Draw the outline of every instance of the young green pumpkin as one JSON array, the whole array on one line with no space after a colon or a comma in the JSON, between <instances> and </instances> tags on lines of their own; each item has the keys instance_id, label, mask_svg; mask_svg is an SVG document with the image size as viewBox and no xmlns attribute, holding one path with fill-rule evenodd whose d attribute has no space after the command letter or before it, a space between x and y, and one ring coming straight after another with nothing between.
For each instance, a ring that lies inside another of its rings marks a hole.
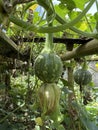
<instances>
[{"instance_id":1,"label":"young green pumpkin","mask_svg":"<svg viewBox=\"0 0 98 130\"><path fill-rule=\"evenodd\" d=\"M44 82L50 83L54 83L54 82L58 81L58 80L62 73L63 67L60 57L57 55L56 54L54 51L53 38L53 34L49 33L47 34L46 35L46 40L44 49L42 51L36 59L35 62L34 67L35 71L35 75L41 80Z\"/></svg>"},{"instance_id":2,"label":"young green pumpkin","mask_svg":"<svg viewBox=\"0 0 98 130\"><path fill-rule=\"evenodd\" d=\"M87 70L83 69L79 69L75 71L74 75L74 79L77 84L82 85L86 85L91 82L92 78L92 77L91 73Z\"/></svg>"},{"instance_id":3,"label":"young green pumpkin","mask_svg":"<svg viewBox=\"0 0 98 130\"><path fill-rule=\"evenodd\" d=\"M88 69L87 71L87 66L86 61L85 61L82 68L81 69L77 69L74 73L74 79L77 84L82 85L86 85L90 83L92 79L92 76L90 72L89 71Z\"/></svg>"}]
</instances>

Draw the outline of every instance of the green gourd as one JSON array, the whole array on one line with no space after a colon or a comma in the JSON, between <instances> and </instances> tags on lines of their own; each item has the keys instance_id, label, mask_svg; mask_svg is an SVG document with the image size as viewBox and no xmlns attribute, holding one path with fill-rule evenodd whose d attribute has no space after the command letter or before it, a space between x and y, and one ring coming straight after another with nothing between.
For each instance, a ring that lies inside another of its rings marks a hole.
<instances>
[{"instance_id":1,"label":"green gourd","mask_svg":"<svg viewBox=\"0 0 98 130\"><path fill-rule=\"evenodd\" d=\"M92 75L88 69L86 68L88 68L87 63L85 58L84 61L83 65L81 69L77 69L74 73L74 78L75 82L81 86L82 85L86 85L90 83L92 79Z\"/></svg>"},{"instance_id":2,"label":"green gourd","mask_svg":"<svg viewBox=\"0 0 98 130\"><path fill-rule=\"evenodd\" d=\"M56 54L54 50L53 38L53 34L51 33L47 33L46 36L46 40L44 48L37 58L36 59L34 65L35 74L38 78L44 82L51 83L58 81L58 80L62 73L63 67L62 62L59 56L57 55Z\"/></svg>"},{"instance_id":3,"label":"green gourd","mask_svg":"<svg viewBox=\"0 0 98 130\"><path fill-rule=\"evenodd\" d=\"M55 115L56 116L57 116L56 112L57 114L57 108L59 111L59 107L60 93L61 92L59 88L60 87L57 87L56 83L43 83L39 89L38 95L39 99L40 105L43 115L46 114L44 115L49 115L54 113Z\"/></svg>"},{"instance_id":4,"label":"green gourd","mask_svg":"<svg viewBox=\"0 0 98 130\"><path fill-rule=\"evenodd\" d=\"M79 69L75 71L74 74L74 79L77 84L82 85L86 85L90 83L92 79L92 75L91 74L88 70L83 69Z\"/></svg>"}]
</instances>

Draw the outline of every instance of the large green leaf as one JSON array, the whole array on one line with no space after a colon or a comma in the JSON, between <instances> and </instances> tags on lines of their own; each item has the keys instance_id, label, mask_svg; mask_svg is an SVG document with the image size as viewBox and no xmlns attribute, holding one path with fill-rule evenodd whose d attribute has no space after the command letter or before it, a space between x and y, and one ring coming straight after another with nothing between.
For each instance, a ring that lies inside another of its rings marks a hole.
<instances>
[{"instance_id":1,"label":"large green leaf","mask_svg":"<svg viewBox=\"0 0 98 130\"><path fill-rule=\"evenodd\" d=\"M77 0L57 0L60 1L61 4L65 4L69 10L73 10L74 8L78 8L82 10L83 10L86 3L90 1L88 0L81 0L83 1Z\"/></svg>"},{"instance_id":2,"label":"large green leaf","mask_svg":"<svg viewBox=\"0 0 98 130\"><path fill-rule=\"evenodd\" d=\"M68 14L71 20L76 18L81 12L79 11L71 11L73 12L69 12Z\"/></svg>"},{"instance_id":3,"label":"large green leaf","mask_svg":"<svg viewBox=\"0 0 98 130\"><path fill-rule=\"evenodd\" d=\"M89 0L81 0L83 1L79 0L73 0L74 4L75 2L76 7L82 10L83 10L85 5ZM71 0L69 0L69 1L70 1Z\"/></svg>"},{"instance_id":4,"label":"large green leaf","mask_svg":"<svg viewBox=\"0 0 98 130\"><path fill-rule=\"evenodd\" d=\"M94 15L95 20L98 21L98 13L97 11Z\"/></svg>"},{"instance_id":5,"label":"large green leaf","mask_svg":"<svg viewBox=\"0 0 98 130\"><path fill-rule=\"evenodd\" d=\"M14 130L12 128L6 120L3 124L0 124L0 130Z\"/></svg>"},{"instance_id":6,"label":"large green leaf","mask_svg":"<svg viewBox=\"0 0 98 130\"><path fill-rule=\"evenodd\" d=\"M76 6L75 2L72 0L58 0L62 3L60 4L65 4L67 6L68 10L72 10L77 7Z\"/></svg>"},{"instance_id":7,"label":"large green leaf","mask_svg":"<svg viewBox=\"0 0 98 130\"><path fill-rule=\"evenodd\" d=\"M61 17L64 18L66 14L68 14L69 11L68 10L64 4L58 4L60 5L55 5L55 10L58 15L59 13ZM61 12L63 13L60 13Z\"/></svg>"},{"instance_id":8,"label":"large green leaf","mask_svg":"<svg viewBox=\"0 0 98 130\"><path fill-rule=\"evenodd\" d=\"M98 126L96 126L94 121L91 121L83 116L81 116L80 119L83 124L86 128L88 130L98 130Z\"/></svg>"},{"instance_id":9,"label":"large green leaf","mask_svg":"<svg viewBox=\"0 0 98 130\"><path fill-rule=\"evenodd\" d=\"M86 107L81 106L81 104L79 104L75 102L74 104L73 102L74 107L76 108L79 113L79 117L82 123L86 129L87 130L98 130L98 127L95 123L95 121L90 120L89 115L85 108Z\"/></svg>"},{"instance_id":10,"label":"large green leaf","mask_svg":"<svg viewBox=\"0 0 98 130\"><path fill-rule=\"evenodd\" d=\"M0 89L5 89L6 87L5 83L1 82L0 85Z\"/></svg>"}]
</instances>

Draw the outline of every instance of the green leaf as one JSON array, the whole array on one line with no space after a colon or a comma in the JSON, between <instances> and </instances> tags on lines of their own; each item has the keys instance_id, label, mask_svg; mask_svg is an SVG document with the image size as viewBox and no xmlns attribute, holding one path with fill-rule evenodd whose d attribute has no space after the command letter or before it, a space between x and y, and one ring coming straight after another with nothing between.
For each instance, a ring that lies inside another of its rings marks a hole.
<instances>
[{"instance_id":1,"label":"green leaf","mask_svg":"<svg viewBox=\"0 0 98 130\"><path fill-rule=\"evenodd\" d=\"M78 28L83 31L86 31L88 28L87 22L85 21L81 21L77 23L76 26Z\"/></svg>"},{"instance_id":2,"label":"green leaf","mask_svg":"<svg viewBox=\"0 0 98 130\"><path fill-rule=\"evenodd\" d=\"M64 126L63 125L59 125L58 130L65 130Z\"/></svg>"},{"instance_id":3,"label":"green leaf","mask_svg":"<svg viewBox=\"0 0 98 130\"><path fill-rule=\"evenodd\" d=\"M60 17L64 18L66 14L68 14L69 11L68 10L64 4L58 4L60 5L55 5L55 10L57 14L60 14ZM63 13L60 13L61 12Z\"/></svg>"},{"instance_id":4,"label":"green leaf","mask_svg":"<svg viewBox=\"0 0 98 130\"><path fill-rule=\"evenodd\" d=\"M73 104L75 108L76 108L79 113L80 116L79 117L82 123L87 130L98 130L98 126L96 126L95 121L91 121L89 117L89 115L85 108L81 106L79 105L81 104L77 104L75 101Z\"/></svg>"},{"instance_id":5,"label":"green leaf","mask_svg":"<svg viewBox=\"0 0 98 130\"><path fill-rule=\"evenodd\" d=\"M98 130L98 126L96 126L94 121L89 121L91 120L84 118L86 117L81 116L80 118L85 127L89 130Z\"/></svg>"},{"instance_id":6,"label":"green leaf","mask_svg":"<svg viewBox=\"0 0 98 130\"><path fill-rule=\"evenodd\" d=\"M94 15L95 20L98 21L98 13L97 11Z\"/></svg>"},{"instance_id":7,"label":"green leaf","mask_svg":"<svg viewBox=\"0 0 98 130\"><path fill-rule=\"evenodd\" d=\"M78 8L82 10L83 10L85 5L89 0L81 0L83 1L79 0L73 0L73 1L76 6L76 8Z\"/></svg>"},{"instance_id":8,"label":"green leaf","mask_svg":"<svg viewBox=\"0 0 98 130\"><path fill-rule=\"evenodd\" d=\"M0 89L5 89L6 87L5 83L2 83L1 81L0 85Z\"/></svg>"},{"instance_id":9,"label":"green leaf","mask_svg":"<svg viewBox=\"0 0 98 130\"><path fill-rule=\"evenodd\" d=\"M88 0L82 0L82 2L79 0L58 0L62 3L60 4L65 4L70 11L76 8L78 8L82 10L83 10L86 3L90 1Z\"/></svg>"},{"instance_id":10,"label":"green leaf","mask_svg":"<svg viewBox=\"0 0 98 130\"><path fill-rule=\"evenodd\" d=\"M68 14L71 20L77 17L81 12L79 11L71 11L73 12L69 12L69 14Z\"/></svg>"},{"instance_id":11,"label":"green leaf","mask_svg":"<svg viewBox=\"0 0 98 130\"><path fill-rule=\"evenodd\" d=\"M68 86L68 81L62 78L60 78L60 79L64 85L64 86Z\"/></svg>"},{"instance_id":12,"label":"green leaf","mask_svg":"<svg viewBox=\"0 0 98 130\"><path fill-rule=\"evenodd\" d=\"M74 9L75 8L76 8L75 2L72 0L58 0L62 3L60 4L65 4L68 10L70 10L70 11Z\"/></svg>"},{"instance_id":13,"label":"green leaf","mask_svg":"<svg viewBox=\"0 0 98 130\"><path fill-rule=\"evenodd\" d=\"M12 128L6 120L3 124L0 124L0 130L14 130Z\"/></svg>"}]
</instances>

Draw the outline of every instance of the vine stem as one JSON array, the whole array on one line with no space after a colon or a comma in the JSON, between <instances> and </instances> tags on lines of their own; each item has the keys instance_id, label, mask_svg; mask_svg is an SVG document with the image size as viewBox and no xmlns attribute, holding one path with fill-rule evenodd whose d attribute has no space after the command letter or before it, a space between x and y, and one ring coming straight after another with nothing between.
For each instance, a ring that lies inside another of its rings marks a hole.
<instances>
[{"instance_id":1,"label":"vine stem","mask_svg":"<svg viewBox=\"0 0 98 130\"><path fill-rule=\"evenodd\" d=\"M62 25L63 23L63 25L52 27L41 27L35 26L29 23L23 21L18 18L17 18L12 15L9 16L10 21L14 23L19 26L20 26L25 29L31 31L41 33L49 33L62 31L68 28L69 28L73 31L82 35L84 35L88 37L92 37L97 38L97 33L87 33L77 29L78 28L72 27L72 26L76 24L84 15L85 17L85 15L90 8L93 4L95 1L96 0L91 0L89 3L79 16L78 16L72 21L68 23L59 16L60 15L55 14L55 19L61 23ZM52 7L48 7L48 4L44 2L42 4L45 9L51 13L54 11L50 8Z\"/></svg>"},{"instance_id":2,"label":"vine stem","mask_svg":"<svg viewBox=\"0 0 98 130\"><path fill-rule=\"evenodd\" d=\"M96 5L97 11L98 13L98 1L96 0Z\"/></svg>"},{"instance_id":3,"label":"vine stem","mask_svg":"<svg viewBox=\"0 0 98 130\"><path fill-rule=\"evenodd\" d=\"M95 39L97 34L92 33L94 34L88 33L86 33L82 31L77 29L78 28L72 27L72 23L74 23L74 20L76 22L75 20L77 20L77 23L87 12L93 4L95 1L96 0L92 0L88 5L77 18L72 21L71 26L69 25L69 28L73 31L82 35L89 37L95 37ZM58 22L62 24L65 24L68 23L57 14L55 12L55 18ZM47 3L44 1L42 5L47 11L48 9L49 8ZM63 28L61 29L67 29L65 28L61 27ZM49 11L52 12L52 9ZM68 25L66 25L67 26L68 28ZM40 0L36 0L38 1ZM39 4L40 4L40 3L39 2Z\"/></svg>"},{"instance_id":4,"label":"vine stem","mask_svg":"<svg viewBox=\"0 0 98 130\"><path fill-rule=\"evenodd\" d=\"M82 19L88 11L95 1L96 0L91 0L87 6L85 8L75 19L68 23L66 23L65 26L69 26L67 27L72 26L75 24L79 21L80 21L81 17ZM46 1L45 3L44 1L43 6L47 11L49 8L49 7L45 5L47 5ZM49 10L51 14L52 10L53 9ZM37 3L40 4L42 2L38 3L40 2ZM58 17L57 15L56 17ZM65 21L63 22L65 23ZM60 19L60 21L61 21L61 20ZM69 25L66 25L67 24Z\"/></svg>"},{"instance_id":5,"label":"vine stem","mask_svg":"<svg viewBox=\"0 0 98 130\"><path fill-rule=\"evenodd\" d=\"M25 22L24 21L19 19L20 18L17 18L12 15L10 16L9 17L10 21L14 23L19 26L28 31L31 31L41 33L50 33L55 32L53 33L57 32L62 31L68 28L71 28L68 26L67 25L69 24L66 24L66 27L65 24L60 26L54 27L38 27L29 23ZM74 32L78 33L82 35L84 35L88 37L92 37L97 38L97 33L87 33L77 29L78 28L72 27L71 27Z\"/></svg>"},{"instance_id":6,"label":"vine stem","mask_svg":"<svg viewBox=\"0 0 98 130\"><path fill-rule=\"evenodd\" d=\"M53 33L52 32L50 33L46 33L46 37L45 48L48 49L53 50L54 46L53 41ZM52 14L48 13L48 10L47 13L46 18L48 26L48 27L52 27L53 25L53 20L52 22L53 18L52 20Z\"/></svg>"},{"instance_id":7,"label":"vine stem","mask_svg":"<svg viewBox=\"0 0 98 130\"><path fill-rule=\"evenodd\" d=\"M51 33L47 33L46 36L45 48L48 49L53 50L54 46L53 41L53 34Z\"/></svg>"},{"instance_id":8,"label":"vine stem","mask_svg":"<svg viewBox=\"0 0 98 130\"><path fill-rule=\"evenodd\" d=\"M0 120L0 124L1 123L7 119L11 114L12 113L13 113L18 110L18 109L23 107L25 104L24 102L23 104L18 107L11 112L2 119Z\"/></svg>"},{"instance_id":9,"label":"vine stem","mask_svg":"<svg viewBox=\"0 0 98 130\"><path fill-rule=\"evenodd\" d=\"M88 25L91 32L93 32L92 26L90 24L86 15L85 14L85 18Z\"/></svg>"}]
</instances>

